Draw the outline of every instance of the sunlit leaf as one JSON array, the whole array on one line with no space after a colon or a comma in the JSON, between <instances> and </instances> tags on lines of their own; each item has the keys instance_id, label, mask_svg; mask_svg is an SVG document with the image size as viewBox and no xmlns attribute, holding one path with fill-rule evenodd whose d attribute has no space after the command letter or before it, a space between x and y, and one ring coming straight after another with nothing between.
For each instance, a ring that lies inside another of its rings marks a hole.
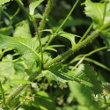
<instances>
[{"instance_id":1,"label":"sunlit leaf","mask_svg":"<svg viewBox=\"0 0 110 110\"><path fill-rule=\"evenodd\" d=\"M15 50L21 55L23 55L23 56L26 60L26 61L30 62L30 64L35 61L38 61L39 63L39 59L40 60L38 55L34 49L33 48L32 41L28 39L29 40L27 40L23 38L13 37L13 38L8 36L2 35L0 35L0 47L3 49L11 48Z\"/></svg>"},{"instance_id":2,"label":"sunlit leaf","mask_svg":"<svg viewBox=\"0 0 110 110\"><path fill-rule=\"evenodd\" d=\"M31 34L28 21L26 20L21 22L20 21L17 25L16 23L16 28L14 33L14 37L18 37L27 38L31 38L32 37Z\"/></svg>"},{"instance_id":3,"label":"sunlit leaf","mask_svg":"<svg viewBox=\"0 0 110 110\"><path fill-rule=\"evenodd\" d=\"M85 4L84 2L85 6L85 11L86 15L92 18L94 25L94 29L100 28L99 29L101 28L101 35L105 42L108 47L110 47L110 32L109 28L110 24L110 3L109 2L106 4L107 3L93 2L90 0L86 0Z\"/></svg>"},{"instance_id":4,"label":"sunlit leaf","mask_svg":"<svg viewBox=\"0 0 110 110\"><path fill-rule=\"evenodd\" d=\"M35 8L41 4L44 0L36 0L38 1L31 2L31 4L29 6L29 10L31 15L34 15Z\"/></svg>"},{"instance_id":5,"label":"sunlit leaf","mask_svg":"<svg viewBox=\"0 0 110 110\"><path fill-rule=\"evenodd\" d=\"M0 0L0 5L2 5L6 3L12 1L10 0Z\"/></svg>"}]
</instances>

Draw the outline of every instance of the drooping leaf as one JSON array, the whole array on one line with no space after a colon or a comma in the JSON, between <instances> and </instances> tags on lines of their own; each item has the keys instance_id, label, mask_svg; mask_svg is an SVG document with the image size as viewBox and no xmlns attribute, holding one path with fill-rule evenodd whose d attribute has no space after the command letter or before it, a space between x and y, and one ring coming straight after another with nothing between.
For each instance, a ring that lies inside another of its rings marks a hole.
<instances>
[{"instance_id":1,"label":"drooping leaf","mask_svg":"<svg viewBox=\"0 0 110 110\"><path fill-rule=\"evenodd\" d=\"M12 1L10 0L0 0L0 5L2 5L6 3Z\"/></svg>"},{"instance_id":2,"label":"drooping leaf","mask_svg":"<svg viewBox=\"0 0 110 110\"><path fill-rule=\"evenodd\" d=\"M66 38L66 39L70 40L70 41L72 45L73 48L76 44L75 39L75 37L80 37L77 35L73 34L61 31L60 31L58 35L59 35Z\"/></svg>"},{"instance_id":3,"label":"drooping leaf","mask_svg":"<svg viewBox=\"0 0 110 110\"><path fill-rule=\"evenodd\" d=\"M26 19L25 21L19 22L16 26L16 28L14 33L14 37L18 37L27 38L31 38L32 37L31 34L28 21Z\"/></svg>"},{"instance_id":4,"label":"drooping leaf","mask_svg":"<svg viewBox=\"0 0 110 110\"><path fill-rule=\"evenodd\" d=\"M12 33L13 27L11 26L7 27L0 28L0 34L9 35Z\"/></svg>"},{"instance_id":5,"label":"drooping leaf","mask_svg":"<svg viewBox=\"0 0 110 110\"><path fill-rule=\"evenodd\" d=\"M44 0L39 0L32 2L29 6L29 11L31 15L34 15L35 8L41 4Z\"/></svg>"},{"instance_id":6,"label":"drooping leaf","mask_svg":"<svg viewBox=\"0 0 110 110\"><path fill-rule=\"evenodd\" d=\"M51 50L56 52L58 51L54 48L59 47L64 47L64 45L49 45L48 48L47 46L45 50Z\"/></svg>"},{"instance_id":7,"label":"drooping leaf","mask_svg":"<svg viewBox=\"0 0 110 110\"><path fill-rule=\"evenodd\" d=\"M21 55L23 55L23 56L26 60L26 61L30 62L30 64L35 61L39 62L39 60L40 60L38 55L35 50L34 50L32 46L33 46L32 43L32 41L28 39L29 40L23 39L25 38L11 37L3 35L0 35L0 47L3 49L11 48L15 50Z\"/></svg>"},{"instance_id":8,"label":"drooping leaf","mask_svg":"<svg viewBox=\"0 0 110 110\"><path fill-rule=\"evenodd\" d=\"M100 110L97 102L95 101L93 95L92 97L92 93L91 90L87 87L79 83L74 81L70 81L69 84L70 90L73 95L79 104L83 106L87 106L89 109L90 110Z\"/></svg>"},{"instance_id":9,"label":"drooping leaf","mask_svg":"<svg viewBox=\"0 0 110 110\"><path fill-rule=\"evenodd\" d=\"M69 71L68 74L72 76L70 77L76 78L80 79L78 80L81 81L83 84L88 85L90 83L94 86L90 88L92 88L92 89L95 93L99 93L102 92L102 85L100 81L98 80L96 71L95 71L93 67L87 64L83 64L79 65L79 66L76 70L72 72L73 71Z\"/></svg>"}]
</instances>

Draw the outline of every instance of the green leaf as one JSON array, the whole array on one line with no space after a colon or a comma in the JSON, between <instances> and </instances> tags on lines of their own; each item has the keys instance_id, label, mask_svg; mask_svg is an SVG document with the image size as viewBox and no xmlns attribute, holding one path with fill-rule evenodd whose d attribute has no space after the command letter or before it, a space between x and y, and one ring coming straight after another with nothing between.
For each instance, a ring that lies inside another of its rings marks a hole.
<instances>
[{"instance_id":1,"label":"green leaf","mask_svg":"<svg viewBox=\"0 0 110 110\"><path fill-rule=\"evenodd\" d=\"M97 3L93 2L90 0L86 0L84 4L85 4L85 14L90 17L91 17L94 23L95 27L96 28L101 26L103 22L103 19L104 15L103 17L104 9L105 4L103 3Z\"/></svg>"},{"instance_id":2,"label":"green leaf","mask_svg":"<svg viewBox=\"0 0 110 110\"><path fill-rule=\"evenodd\" d=\"M101 27L106 28L110 25L110 19L109 21L110 17L110 3L107 3L107 6L105 3L93 2L90 0L86 0L86 2L84 3L86 7L85 8L85 12L87 16L91 17L94 23L94 28L97 28L101 26ZM105 12L105 16L104 14Z\"/></svg>"},{"instance_id":3,"label":"green leaf","mask_svg":"<svg viewBox=\"0 0 110 110\"><path fill-rule=\"evenodd\" d=\"M33 103L34 106L41 109L42 110L55 110L55 106L54 102L51 98L47 93L43 91L38 91L40 92L37 92L35 99Z\"/></svg>"},{"instance_id":4,"label":"green leaf","mask_svg":"<svg viewBox=\"0 0 110 110\"><path fill-rule=\"evenodd\" d=\"M83 106L74 106L70 107L71 106L67 107L64 107L63 110L91 110L87 107Z\"/></svg>"},{"instance_id":5,"label":"green leaf","mask_svg":"<svg viewBox=\"0 0 110 110\"><path fill-rule=\"evenodd\" d=\"M68 80L73 80L69 78L65 75L60 74L56 72L52 72L48 70L46 70L41 72L43 73L41 74L36 78L38 79L44 77L46 77L47 78L55 81L64 83L70 81Z\"/></svg>"},{"instance_id":6,"label":"green leaf","mask_svg":"<svg viewBox=\"0 0 110 110\"><path fill-rule=\"evenodd\" d=\"M39 0L32 2L29 6L29 11L31 15L34 15L35 8L41 4L44 0Z\"/></svg>"},{"instance_id":7,"label":"green leaf","mask_svg":"<svg viewBox=\"0 0 110 110\"><path fill-rule=\"evenodd\" d=\"M11 26L7 27L0 28L0 34L8 35L12 34L13 27Z\"/></svg>"},{"instance_id":8,"label":"green leaf","mask_svg":"<svg viewBox=\"0 0 110 110\"><path fill-rule=\"evenodd\" d=\"M0 5L2 5L6 3L12 1L10 0L0 0Z\"/></svg>"},{"instance_id":9,"label":"green leaf","mask_svg":"<svg viewBox=\"0 0 110 110\"><path fill-rule=\"evenodd\" d=\"M26 61L31 63L28 65L32 65L30 64L35 61L39 63L40 59L33 46L32 42L33 41L29 39L27 40L23 38L13 37L6 36L4 35L0 35L0 47L3 49L11 48L16 50L20 55L24 55L23 56L26 60Z\"/></svg>"},{"instance_id":10,"label":"green leaf","mask_svg":"<svg viewBox=\"0 0 110 110\"><path fill-rule=\"evenodd\" d=\"M102 85L100 81L98 80L96 71L95 71L93 67L88 64L80 64L78 68L74 71L72 71L74 72L70 71L67 73L71 75L71 77L76 78L78 78L83 84L88 85L90 83L94 86L90 88L92 88L92 89L95 93L99 93L102 92Z\"/></svg>"},{"instance_id":11,"label":"green leaf","mask_svg":"<svg viewBox=\"0 0 110 110\"><path fill-rule=\"evenodd\" d=\"M64 45L49 45L48 48L47 46L45 50L51 50L56 52L58 51L54 48L59 47L64 47Z\"/></svg>"},{"instance_id":12,"label":"green leaf","mask_svg":"<svg viewBox=\"0 0 110 110\"><path fill-rule=\"evenodd\" d=\"M76 44L75 39L75 37L80 37L77 35L73 34L61 31L60 31L58 35L59 35L68 39L68 41L69 39L72 45L73 48Z\"/></svg>"},{"instance_id":13,"label":"green leaf","mask_svg":"<svg viewBox=\"0 0 110 110\"><path fill-rule=\"evenodd\" d=\"M73 95L79 104L85 106L89 107L89 110L100 110L98 106L98 103L95 101L93 95L92 97L92 93L91 90L87 87L77 82L73 81L74 82L70 81L69 84L70 90Z\"/></svg>"},{"instance_id":14,"label":"green leaf","mask_svg":"<svg viewBox=\"0 0 110 110\"><path fill-rule=\"evenodd\" d=\"M16 23L16 28L14 33L14 37L18 37L27 38L31 38L32 37L31 34L28 21L26 20L21 22L20 21L17 25Z\"/></svg>"},{"instance_id":15,"label":"green leaf","mask_svg":"<svg viewBox=\"0 0 110 110\"><path fill-rule=\"evenodd\" d=\"M93 2L90 0L86 0L85 4L84 2L85 6L85 11L86 15L92 18L94 25L94 27L95 29L99 28L100 29L101 27L101 35L103 39L104 39L107 46L110 47L110 27L109 29L110 25L110 2L106 3L108 4L105 3Z\"/></svg>"},{"instance_id":16,"label":"green leaf","mask_svg":"<svg viewBox=\"0 0 110 110\"><path fill-rule=\"evenodd\" d=\"M0 63L0 80L4 80L6 78L11 79L11 74L12 76L15 72L14 65L12 61L12 56L10 55L6 55L8 56L4 57Z\"/></svg>"}]
</instances>

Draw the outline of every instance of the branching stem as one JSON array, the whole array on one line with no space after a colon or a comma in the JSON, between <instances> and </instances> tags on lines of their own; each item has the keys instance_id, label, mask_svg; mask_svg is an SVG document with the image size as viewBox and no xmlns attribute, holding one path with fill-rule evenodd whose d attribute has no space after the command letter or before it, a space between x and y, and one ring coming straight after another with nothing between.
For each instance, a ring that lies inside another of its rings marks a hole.
<instances>
[{"instance_id":1,"label":"branching stem","mask_svg":"<svg viewBox=\"0 0 110 110\"><path fill-rule=\"evenodd\" d=\"M77 5L79 1L80 0L77 0L73 6L69 13L62 23L58 28L54 34L50 37L50 39L46 45L45 48L49 45L56 36L57 34L61 29L68 19L71 15Z\"/></svg>"}]
</instances>

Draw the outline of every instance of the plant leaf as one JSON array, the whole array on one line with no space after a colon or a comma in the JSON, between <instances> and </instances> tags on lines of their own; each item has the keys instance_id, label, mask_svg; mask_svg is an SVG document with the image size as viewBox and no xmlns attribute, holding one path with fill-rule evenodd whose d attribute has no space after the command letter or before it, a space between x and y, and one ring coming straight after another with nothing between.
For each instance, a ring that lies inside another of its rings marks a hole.
<instances>
[{"instance_id":1,"label":"plant leaf","mask_svg":"<svg viewBox=\"0 0 110 110\"><path fill-rule=\"evenodd\" d=\"M0 0L0 5L2 5L6 3L12 1L10 0Z\"/></svg>"},{"instance_id":2,"label":"plant leaf","mask_svg":"<svg viewBox=\"0 0 110 110\"><path fill-rule=\"evenodd\" d=\"M80 105L86 106L89 107L89 110L99 110L98 103L95 101L93 95L92 97L92 93L91 90L87 87L86 87L83 85L75 81L70 81L69 84L70 90L73 95Z\"/></svg>"},{"instance_id":3,"label":"plant leaf","mask_svg":"<svg viewBox=\"0 0 110 110\"><path fill-rule=\"evenodd\" d=\"M4 57L0 63L0 80L4 80L6 78L11 79L11 74L12 76L15 72L14 65L12 61L12 56L10 55L8 55Z\"/></svg>"},{"instance_id":4,"label":"plant leaf","mask_svg":"<svg viewBox=\"0 0 110 110\"><path fill-rule=\"evenodd\" d=\"M31 34L28 21L26 19L25 21L19 22L16 26L16 28L14 33L14 37L18 37L27 38L31 38L32 37Z\"/></svg>"},{"instance_id":5,"label":"plant leaf","mask_svg":"<svg viewBox=\"0 0 110 110\"><path fill-rule=\"evenodd\" d=\"M38 0L34 2L32 2L29 6L29 11L31 15L34 15L35 8L41 4L44 0Z\"/></svg>"},{"instance_id":6,"label":"plant leaf","mask_svg":"<svg viewBox=\"0 0 110 110\"><path fill-rule=\"evenodd\" d=\"M84 84L89 85L87 84L85 83L88 82L94 85L92 86L94 87L91 87L95 94L96 93L100 93L102 91L102 87L101 83L97 78L97 74L94 69L93 67L88 64L80 64L78 68L74 71L69 73L69 72L67 73L71 74L71 77L75 78L73 77L80 79ZM86 82L83 82L84 81Z\"/></svg>"},{"instance_id":7,"label":"plant leaf","mask_svg":"<svg viewBox=\"0 0 110 110\"><path fill-rule=\"evenodd\" d=\"M54 48L59 47L64 47L64 45L49 45L48 48L47 46L45 50L51 50L56 52L58 51Z\"/></svg>"},{"instance_id":8,"label":"plant leaf","mask_svg":"<svg viewBox=\"0 0 110 110\"><path fill-rule=\"evenodd\" d=\"M86 0L84 4L85 4L85 14L90 17L91 17L94 23L94 27L96 28L101 26L103 22L103 19L104 15L103 17L104 13L104 8L105 4L103 3L97 3L93 2L90 0Z\"/></svg>"},{"instance_id":9,"label":"plant leaf","mask_svg":"<svg viewBox=\"0 0 110 110\"><path fill-rule=\"evenodd\" d=\"M85 4L85 14L90 17L92 18L94 25L94 29L100 28L101 27L102 28L101 33L101 35L105 42L108 47L110 47L110 27L109 29L110 23L110 3L109 1L106 5L105 3L93 2L90 0L86 0L84 4Z\"/></svg>"},{"instance_id":10,"label":"plant leaf","mask_svg":"<svg viewBox=\"0 0 110 110\"><path fill-rule=\"evenodd\" d=\"M72 45L73 48L76 44L75 39L75 37L80 37L77 35L73 34L61 31L60 31L58 35L59 35L68 39L68 41L69 39Z\"/></svg>"},{"instance_id":11,"label":"plant leaf","mask_svg":"<svg viewBox=\"0 0 110 110\"><path fill-rule=\"evenodd\" d=\"M0 34L9 35L12 33L13 27L11 26L7 27L0 28Z\"/></svg>"},{"instance_id":12,"label":"plant leaf","mask_svg":"<svg viewBox=\"0 0 110 110\"><path fill-rule=\"evenodd\" d=\"M3 49L11 48L16 50L20 55L23 55L24 59L25 57L27 61L31 63L35 61L39 62L40 59L38 55L32 47L32 41L28 39L29 40L27 40L23 38L19 38L6 36L4 35L0 35L0 47Z\"/></svg>"}]
</instances>

